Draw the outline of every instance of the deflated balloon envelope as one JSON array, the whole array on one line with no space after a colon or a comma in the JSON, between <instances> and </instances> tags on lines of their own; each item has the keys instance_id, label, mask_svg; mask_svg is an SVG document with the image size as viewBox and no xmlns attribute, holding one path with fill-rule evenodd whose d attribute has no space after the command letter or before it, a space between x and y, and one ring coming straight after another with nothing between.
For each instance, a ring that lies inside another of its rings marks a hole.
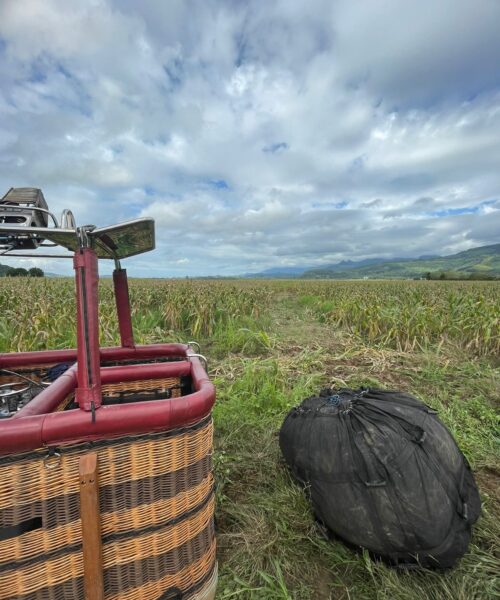
<instances>
[{"instance_id":1,"label":"deflated balloon envelope","mask_svg":"<svg viewBox=\"0 0 500 600\"><path fill-rule=\"evenodd\" d=\"M409 394L379 390L325 389L316 397L307 398L287 415L280 431L280 445L283 455L295 478L307 487L316 517L334 534L350 544L367 550L392 564L442 568L451 567L467 550L471 535L471 526L479 516L481 507L479 494L468 464L450 433L433 410Z\"/></svg>"}]
</instances>

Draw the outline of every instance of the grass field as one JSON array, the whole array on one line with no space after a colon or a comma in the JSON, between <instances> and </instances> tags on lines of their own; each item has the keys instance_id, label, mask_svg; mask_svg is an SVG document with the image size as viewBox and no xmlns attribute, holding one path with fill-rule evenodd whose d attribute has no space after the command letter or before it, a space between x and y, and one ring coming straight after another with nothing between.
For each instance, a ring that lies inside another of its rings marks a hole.
<instances>
[{"instance_id":1,"label":"grass field","mask_svg":"<svg viewBox=\"0 0 500 600\"><path fill-rule=\"evenodd\" d=\"M214 412L216 435L217 516L220 580L218 599L235 599L458 600L499 598L500 482L497 409L500 396L500 283L401 281L372 282L282 281L131 281L136 341L140 342L199 340L209 360L210 373L217 386L218 400ZM483 515L476 527L469 553L454 570L446 573L394 571L340 544L324 540L316 529L303 493L291 480L280 460L276 434L288 409L326 385L355 387L363 385L410 391L438 410L474 468L483 499ZM0 279L0 351L41 349L48 346L61 348L75 345L73 283L69 280ZM101 344L108 345L119 342L110 281L101 284Z\"/></svg>"}]
</instances>

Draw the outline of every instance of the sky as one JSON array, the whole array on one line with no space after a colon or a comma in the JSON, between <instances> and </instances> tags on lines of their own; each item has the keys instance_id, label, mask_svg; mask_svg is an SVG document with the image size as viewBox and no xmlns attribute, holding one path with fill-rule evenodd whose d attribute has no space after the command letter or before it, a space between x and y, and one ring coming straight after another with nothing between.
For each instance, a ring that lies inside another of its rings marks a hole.
<instances>
[{"instance_id":1,"label":"sky","mask_svg":"<svg viewBox=\"0 0 500 600\"><path fill-rule=\"evenodd\" d=\"M78 224L106 225L147 215L156 219L156 251L126 260L129 275L158 277L239 274L286 266L319 266L344 260L444 255L500 241L500 0L279 0L275 1L103 0L1 0L0 11L0 194L12 187L40 187L55 214L71 207ZM71 274L71 261L22 260L22 265ZM111 265L102 265L101 272L110 273Z\"/></svg>"}]
</instances>

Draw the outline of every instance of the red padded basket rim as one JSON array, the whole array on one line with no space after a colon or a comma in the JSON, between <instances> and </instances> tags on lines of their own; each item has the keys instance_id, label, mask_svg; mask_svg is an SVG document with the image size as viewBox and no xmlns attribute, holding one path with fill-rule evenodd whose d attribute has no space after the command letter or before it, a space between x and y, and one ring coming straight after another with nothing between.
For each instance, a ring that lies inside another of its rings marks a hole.
<instances>
[{"instance_id":1,"label":"red padded basket rim","mask_svg":"<svg viewBox=\"0 0 500 600\"><path fill-rule=\"evenodd\" d=\"M0 454L16 454L50 446L165 430L193 423L205 417L210 411L215 401L215 389L199 360L185 344L157 344L130 348L101 348L100 353L101 360L120 360L148 358L178 357L188 359L169 363L143 364L100 368L103 382L123 381L144 378L191 375L194 391L189 395L173 398L101 407L95 411L95 421L90 412L82 410L51 412L59 399L77 387L76 367L72 367L26 406L17 417L0 421ZM76 350L52 351L9 354L0 354L0 367L10 368L52 362L69 362L76 359Z\"/></svg>"}]
</instances>

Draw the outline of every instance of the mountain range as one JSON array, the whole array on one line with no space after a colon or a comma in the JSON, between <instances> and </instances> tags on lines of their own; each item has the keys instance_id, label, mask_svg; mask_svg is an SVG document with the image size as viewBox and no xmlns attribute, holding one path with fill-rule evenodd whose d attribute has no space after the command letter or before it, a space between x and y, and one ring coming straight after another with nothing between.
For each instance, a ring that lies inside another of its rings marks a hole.
<instances>
[{"instance_id":1,"label":"mountain range","mask_svg":"<svg viewBox=\"0 0 500 600\"><path fill-rule=\"evenodd\" d=\"M258 273L248 274L244 277L263 278L296 278L319 279L364 279L417 278L424 277L429 273L439 273L456 274L457 278L471 275L500 276L500 244L496 244L474 248L455 254L447 256L428 255L415 258L395 258L391 259L373 258L357 261L345 260L338 263L318 267L302 266L281 268L277 266Z\"/></svg>"}]
</instances>

